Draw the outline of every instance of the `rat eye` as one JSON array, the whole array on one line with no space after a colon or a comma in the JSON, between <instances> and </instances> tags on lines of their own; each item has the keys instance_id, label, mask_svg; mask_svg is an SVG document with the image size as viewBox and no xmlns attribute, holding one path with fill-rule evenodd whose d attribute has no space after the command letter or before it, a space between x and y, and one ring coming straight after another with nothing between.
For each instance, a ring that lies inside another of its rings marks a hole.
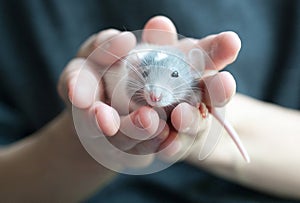
<instances>
[{"instance_id":1,"label":"rat eye","mask_svg":"<svg viewBox=\"0 0 300 203\"><path fill-rule=\"evenodd\" d=\"M178 71L175 71L171 73L171 77L175 77L176 78L179 76Z\"/></svg>"},{"instance_id":2,"label":"rat eye","mask_svg":"<svg viewBox=\"0 0 300 203\"><path fill-rule=\"evenodd\" d=\"M149 73L147 72L149 71L143 71L142 75L145 79L147 77Z\"/></svg>"}]
</instances>

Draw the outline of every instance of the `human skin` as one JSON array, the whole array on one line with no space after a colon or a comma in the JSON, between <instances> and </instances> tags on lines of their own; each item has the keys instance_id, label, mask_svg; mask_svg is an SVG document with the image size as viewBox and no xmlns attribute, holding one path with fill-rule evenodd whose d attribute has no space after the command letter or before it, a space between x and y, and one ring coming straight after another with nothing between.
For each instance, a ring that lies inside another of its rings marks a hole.
<instances>
[{"instance_id":1,"label":"human skin","mask_svg":"<svg viewBox=\"0 0 300 203\"><path fill-rule=\"evenodd\" d=\"M234 126L243 141L252 161L248 164L240 157L238 152L232 142L224 130L222 138L211 155L203 161L198 161L200 143L194 145L189 156L186 161L215 174L256 190L259 190L276 196L290 198L300 199L300 181L299 177L300 163L300 152L299 148L300 130L300 113L299 111L260 101L240 94L236 94L226 108L226 117Z\"/></svg>"},{"instance_id":2,"label":"human skin","mask_svg":"<svg viewBox=\"0 0 300 203\"><path fill-rule=\"evenodd\" d=\"M251 158L251 164L246 164L225 132L223 138L210 157L203 161L198 160L200 141L193 146L190 154L186 160L190 163L194 164L211 172L257 190L263 191L274 195L292 198L300 198L299 193L300 183L297 177L300 169L298 142L300 129L299 125L300 118L299 111L285 108L272 104L263 102L238 94L233 97L235 90L235 84L231 75L225 72L221 72L217 77L212 77L207 80L208 89L206 93L216 90L221 78L226 93L224 97L219 98L215 96L213 102L215 106L222 106L231 100L227 106L226 110L228 118L234 125L247 149ZM227 32L216 35L212 35L200 40L195 40L194 43L203 48L209 55L218 70L222 70L227 65L233 62L236 58L241 46L240 40L236 34L231 32ZM204 125L199 128L197 122L191 123L181 119L180 112L185 111L185 116L196 120L203 121L198 110L193 107L186 104L180 104L172 113L172 123L176 131L169 128L165 130L169 133L167 137L162 136L162 144L158 147L163 147L171 141L181 144L183 136L175 136L178 134L192 134L196 132L205 130L208 126ZM173 33L177 33L175 27L168 19L161 17L157 17L152 19L145 25L145 29L158 29ZM143 38L152 43L165 45L176 44L176 40L175 35L167 34L158 38L152 36L145 32ZM68 102L71 97L73 105L83 108L92 106L92 102L86 105L87 100L72 97L72 88L71 79L65 80L69 95L64 97ZM94 38L96 41L87 42L79 52L79 56L88 56L98 45L97 40L105 38L101 33ZM118 126L109 126L102 126L102 130L107 127L106 135L123 136L117 133ZM120 32L113 30L106 31L106 39L115 36ZM145 143L134 145L133 149L144 148ZM175 147L167 156L175 153L181 149ZM151 159L142 164L146 165L150 163ZM211 101L207 100L203 100L208 105ZM125 146L133 140L127 140ZM185 45L189 50L191 45ZM103 104L102 108L109 108ZM111 63L108 58L106 63ZM151 120L155 119L155 115ZM66 75L73 75L69 73Z\"/></svg>"},{"instance_id":3,"label":"human skin","mask_svg":"<svg viewBox=\"0 0 300 203\"><path fill-rule=\"evenodd\" d=\"M187 161L216 174L257 190L260 190L274 195L300 199L299 194L300 183L297 177L300 169L298 143L300 129L299 125L300 118L299 111L285 108L272 104L263 102L238 94L232 97L235 91L235 84L230 74L224 72L219 74L217 80L213 77L208 79L208 91L216 91L220 77L225 88L226 96L219 98L216 96L212 102L217 106L221 106L227 103L231 98L231 102L227 106L227 111L228 119L233 123L248 151L251 158L251 164L245 163L226 133L212 155L204 161L199 161L198 156L200 142L193 146ZM216 35L212 35L200 40L193 41L205 50L209 55L213 61L217 69L220 70L235 60L240 49L241 44L236 34L230 32L227 32ZM172 123L177 131L170 131L169 138L180 132L180 134L194 134L197 130L203 131L207 126L203 126L199 130L197 122L190 124L181 119L180 112L184 109L186 117L190 117L196 120L201 120L197 109L185 104L179 105L173 112L172 117ZM161 29L175 34L176 30L173 24L165 18L157 17L150 20L145 27L147 29ZM156 38L153 36L148 36L146 31L144 37L148 41L159 44L176 44L176 40L175 35L167 35ZM178 142L182 138L186 136L178 136ZM86 46L93 50L93 46ZM211 101L203 100L207 104ZM184 45L189 49L189 45ZM162 144L164 146L166 142Z\"/></svg>"},{"instance_id":4,"label":"human skin","mask_svg":"<svg viewBox=\"0 0 300 203\"><path fill-rule=\"evenodd\" d=\"M2 201L46 201L53 202L57 201L70 202L82 200L101 188L114 177L115 173L107 169L91 158L82 146L75 131L70 110L72 105L96 116L98 124L108 138L115 138L115 142L123 140L125 136L119 130L119 126L131 120L138 126L147 126L145 133L153 134L157 129L160 123L156 114L150 107L144 107L124 117L118 117L117 112L105 103L103 95L104 89L100 82L97 102L89 99L94 88L96 75L92 72L86 72L86 82L79 89L75 89L74 81L83 61L103 41L114 36L127 34L114 30L107 30L93 36L82 46L77 55L66 67L61 77L58 87L59 94L66 103L66 109L41 129L24 139L0 149L0 178L3 183L0 187ZM159 142L150 142L154 140L138 143L131 140L125 140L119 147L131 145L126 150L134 150L136 154L146 146L151 147L154 151L167 144L171 143L175 146L165 155L165 159L180 150L181 142L177 133L195 133L195 127L199 132L208 126L199 128L187 122L179 116L180 108L184 109L187 116L195 120L202 118L198 110L186 104L182 104L177 106L172 115L173 128L166 126L163 131L156 136ZM237 35L231 32L225 32L195 41L198 45L207 51L219 70L223 69L226 65L234 61L240 49L240 41ZM161 16L150 19L143 29L160 29L174 34L156 37L144 31L143 39L149 42L160 44L174 44L178 41L175 37L176 30L171 21ZM225 87L225 97L211 101L215 104L221 106L227 103L235 92L235 83L233 77L227 72L217 74ZM124 41L114 41L108 49L120 55L124 55L135 46L135 41L128 35L125 46L121 46ZM108 57L101 51L94 62L100 65L111 63L114 59ZM131 166L139 167L149 164L153 157L142 162ZM213 87L219 83L212 79L208 83L208 88ZM118 120L113 125L109 125L114 119ZM123 47L123 49L115 49L118 47ZM140 119L135 119L138 115Z\"/></svg>"}]
</instances>

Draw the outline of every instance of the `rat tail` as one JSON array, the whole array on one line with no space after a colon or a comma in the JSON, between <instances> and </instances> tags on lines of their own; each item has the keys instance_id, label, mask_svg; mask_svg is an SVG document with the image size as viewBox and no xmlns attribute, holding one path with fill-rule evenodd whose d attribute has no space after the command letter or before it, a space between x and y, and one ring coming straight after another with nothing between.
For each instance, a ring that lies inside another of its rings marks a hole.
<instances>
[{"instance_id":1,"label":"rat tail","mask_svg":"<svg viewBox=\"0 0 300 203\"><path fill-rule=\"evenodd\" d=\"M239 137L239 136L233 127L226 119L222 119L222 118L219 113L218 113L214 107L211 108L211 113L219 122L225 129L232 139L239 150L244 159L247 163L250 163L250 158L247 152L247 151L243 145Z\"/></svg>"}]
</instances>

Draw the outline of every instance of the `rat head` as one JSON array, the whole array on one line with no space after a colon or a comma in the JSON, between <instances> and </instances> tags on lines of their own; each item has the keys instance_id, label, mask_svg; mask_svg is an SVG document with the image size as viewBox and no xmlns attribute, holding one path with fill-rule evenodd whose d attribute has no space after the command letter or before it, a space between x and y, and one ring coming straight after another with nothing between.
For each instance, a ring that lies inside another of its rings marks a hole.
<instances>
[{"instance_id":1,"label":"rat head","mask_svg":"<svg viewBox=\"0 0 300 203\"><path fill-rule=\"evenodd\" d=\"M128 77L128 84L127 91L132 96L132 100L137 103L143 105L149 105L155 107L165 107L174 105L181 102L195 103L195 98L199 97L196 78L189 65L181 55L162 51L148 51L139 56L139 62L129 66Z\"/></svg>"}]
</instances>

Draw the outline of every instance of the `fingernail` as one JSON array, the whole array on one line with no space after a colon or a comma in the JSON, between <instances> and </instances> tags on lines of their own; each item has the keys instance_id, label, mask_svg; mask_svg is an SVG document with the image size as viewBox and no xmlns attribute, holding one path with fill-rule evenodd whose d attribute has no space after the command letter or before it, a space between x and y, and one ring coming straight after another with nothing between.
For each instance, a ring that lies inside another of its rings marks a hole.
<instances>
[{"instance_id":1,"label":"fingernail","mask_svg":"<svg viewBox=\"0 0 300 203\"><path fill-rule=\"evenodd\" d=\"M68 97L71 103L73 103L73 99L76 82L76 79L73 78L69 83L68 88L67 86L68 90Z\"/></svg>"}]
</instances>

